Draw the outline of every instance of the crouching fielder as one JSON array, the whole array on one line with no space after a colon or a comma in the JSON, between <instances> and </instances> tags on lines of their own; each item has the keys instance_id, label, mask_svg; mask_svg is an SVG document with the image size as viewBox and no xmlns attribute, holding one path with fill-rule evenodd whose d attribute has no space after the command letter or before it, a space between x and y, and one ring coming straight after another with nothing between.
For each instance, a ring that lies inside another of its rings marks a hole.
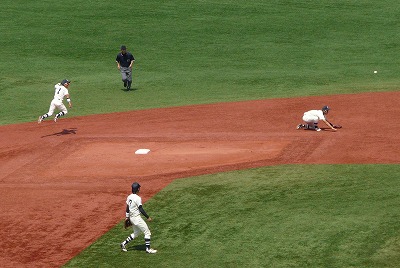
<instances>
[{"instance_id":1,"label":"crouching fielder","mask_svg":"<svg viewBox=\"0 0 400 268\"><path fill-rule=\"evenodd\" d=\"M69 80L65 79L58 83L54 86L55 88L55 92L53 100L51 102L50 107L48 113L45 114L41 116L39 116L38 121L39 125L45 118L52 116L56 108L60 111L60 112L56 114L54 118L54 122L57 122L58 118L67 114L68 112L64 104L63 105L64 96L68 102L69 108L72 108L72 102L71 102L69 93L68 89L71 82Z\"/></svg>"},{"instance_id":2,"label":"crouching fielder","mask_svg":"<svg viewBox=\"0 0 400 268\"><path fill-rule=\"evenodd\" d=\"M321 110L312 110L305 112L302 119L307 124L299 124L296 129L306 129L310 130L321 131L321 130L318 125L318 123L320 120L324 122L328 127L335 131L336 131L336 129L326 118L327 114L330 109L328 106L323 106Z\"/></svg>"},{"instance_id":3,"label":"crouching fielder","mask_svg":"<svg viewBox=\"0 0 400 268\"><path fill-rule=\"evenodd\" d=\"M127 197L126 204L126 220L132 224L133 232L130 236L126 238L127 239L120 244L122 251L127 251L126 245L134 239L141 233L143 233L145 242L146 250L147 253L154 253L158 252L150 247L151 233L146 223L142 218L140 214L146 217L148 222L152 221L152 220L143 209L141 198L138 194L141 186L136 182L134 182L131 187L133 192Z\"/></svg>"}]
</instances>

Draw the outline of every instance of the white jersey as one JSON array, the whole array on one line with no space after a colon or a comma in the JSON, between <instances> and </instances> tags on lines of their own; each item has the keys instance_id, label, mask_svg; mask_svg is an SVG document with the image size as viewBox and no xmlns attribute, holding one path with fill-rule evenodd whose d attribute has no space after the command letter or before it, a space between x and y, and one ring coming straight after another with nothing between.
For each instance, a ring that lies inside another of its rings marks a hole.
<instances>
[{"instance_id":1,"label":"white jersey","mask_svg":"<svg viewBox=\"0 0 400 268\"><path fill-rule=\"evenodd\" d=\"M59 83L54 86L55 88L54 100L58 100L62 102L65 96L69 94L68 89Z\"/></svg>"},{"instance_id":2,"label":"white jersey","mask_svg":"<svg viewBox=\"0 0 400 268\"><path fill-rule=\"evenodd\" d=\"M325 120L325 117L322 110L311 110L304 113L304 115L305 118L318 118L320 120ZM306 119L305 121L307 121Z\"/></svg>"},{"instance_id":3,"label":"white jersey","mask_svg":"<svg viewBox=\"0 0 400 268\"><path fill-rule=\"evenodd\" d=\"M130 217L135 217L140 215L139 206L143 205L142 204L142 202L141 197L136 194L131 193L127 198L126 203L129 207L129 213Z\"/></svg>"}]
</instances>

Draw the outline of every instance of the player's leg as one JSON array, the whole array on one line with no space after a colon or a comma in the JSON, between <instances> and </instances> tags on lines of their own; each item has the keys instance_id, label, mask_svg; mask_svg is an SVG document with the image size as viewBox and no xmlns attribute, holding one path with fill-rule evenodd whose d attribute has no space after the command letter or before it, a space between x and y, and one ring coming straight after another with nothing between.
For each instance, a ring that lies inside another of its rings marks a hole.
<instances>
[{"instance_id":1,"label":"player's leg","mask_svg":"<svg viewBox=\"0 0 400 268\"><path fill-rule=\"evenodd\" d=\"M153 254L157 252L157 250L153 249L150 247L151 243L151 233L148 227L148 226L145 221L141 218L140 219L137 224L137 225L144 234L145 245L146 247L146 252L149 253Z\"/></svg>"},{"instance_id":2,"label":"player's leg","mask_svg":"<svg viewBox=\"0 0 400 268\"><path fill-rule=\"evenodd\" d=\"M312 123L314 123L313 126L314 130L318 131L322 131L321 130L318 126L318 120L314 122Z\"/></svg>"},{"instance_id":3,"label":"player's leg","mask_svg":"<svg viewBox=\"0 0 400 268\"><path fill-rule=\"evenodd\" d=\"M59 118L60 117L66 115L68 112L64 104L62 103L58 105L57 104L57 108L61 111L55 115L54 120L56 123L57 121Z\"/></svg>"},{"instance_id":4,"label":"player's leg","mask_svg":"<svg viewBox=\"0 0 400 268\"><path fill-rule=\"evenodd\" d=\"M131 68L127 68L126 74L127 78L127 90L130 90L132 82L132 70Z\"/></svg>"},{"instance_id":5,"label":"player's leg","mask_svg":"<svg viewBox=\"0 0 400 268\"><path fill-rule=\"evenodd\" d=\"M55 103L53 102L55 101L52 101L49 108L49 111L45 114L41 116L39 116L38 121L38 123L40 123L46 118L52 116L56 107Z\"/></svg>"},{"instance_id":6,"label":"player's leg","mask_svg":"<svg viewBox=\"0 0 400 268\"><path fill-rule=\"evenodd\" d=\"M120 244L121 248L123 251L127 251L126 246L127 244L133 240L139 235L141 231L137 226L133 225L132 224L133 232L134 233L132 233Z\"/></svg>"},{"instance_id":7,"label":"player's leg","mask_svg":"<svg viewBox=\"0 0 400 268\"><path fill-rule=\"evenodd\" d=\"M122 78L123 84L124 82L124 87L127 87L128 83L126 70L130 68L122 67L121 66L120 70Z\"/></svg>"},{"instance_id":8,"label":"player's leg","mask_svg":"<svg viewBox=\"0 0 400 268\"><path fill-rule=\"evenodd\" d=\"M318 120L313 120L315 121L310 121L306 122L305 130L306 129L307 129L319 131L321 130L318 126Z\"/></svg>"},{"instance_id":9,"label":"player's leg","mask_svg":"<svg viewBox=\"0 0 400 268\"><path fill-rule=\"evenodd\" d=\"M319 119L317 116L314 116L306 114L303 116L303 120L305 123L303 128L306 129L321 131L320 130L318 127L318 123Z\"/></svg>"}]
</instances>

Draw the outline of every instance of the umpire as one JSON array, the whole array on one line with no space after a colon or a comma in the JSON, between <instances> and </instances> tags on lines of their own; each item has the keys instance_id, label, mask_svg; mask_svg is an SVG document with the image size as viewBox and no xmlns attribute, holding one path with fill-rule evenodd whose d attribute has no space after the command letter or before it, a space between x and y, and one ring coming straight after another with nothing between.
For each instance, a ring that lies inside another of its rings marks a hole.
<instances>
[{"instance_id":1,"label":"umpire","mask_svg":"<svg viewBox=\"0 0 400 268\"><path fill-rule=\"evenodd\" d=\"M117 65L118 70L120 70L122 76L122 80L124 84L124 88L125 86L129 91L131 89L132 79L132 67L135 61L134 57L131 53L127 51L126 45L122 45L120 49L121 49L121 52L117 55L116 59Z\"/></svg>"}]
</instances>

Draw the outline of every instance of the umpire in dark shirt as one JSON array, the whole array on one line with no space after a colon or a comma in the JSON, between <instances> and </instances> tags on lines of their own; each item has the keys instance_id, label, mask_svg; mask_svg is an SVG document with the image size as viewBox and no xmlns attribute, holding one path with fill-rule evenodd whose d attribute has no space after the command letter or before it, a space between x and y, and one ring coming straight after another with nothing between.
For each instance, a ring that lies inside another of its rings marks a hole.
<instances>
[{"instance_id":1,"label":"umpire in dark shirt","mask_svg":"<svg viewBox=\"0 0 400 268\"><path fill-rule=\"evenodd\" d=\"M132 82L132 67L134 63L135 59L133 55L129 52L127 50L125 45L121 45L121 52L117 55L116 59L117 65L118 70L120 70L122 76L122 80L127 90L130 90Z\"/></svg>"}]
</instances>

